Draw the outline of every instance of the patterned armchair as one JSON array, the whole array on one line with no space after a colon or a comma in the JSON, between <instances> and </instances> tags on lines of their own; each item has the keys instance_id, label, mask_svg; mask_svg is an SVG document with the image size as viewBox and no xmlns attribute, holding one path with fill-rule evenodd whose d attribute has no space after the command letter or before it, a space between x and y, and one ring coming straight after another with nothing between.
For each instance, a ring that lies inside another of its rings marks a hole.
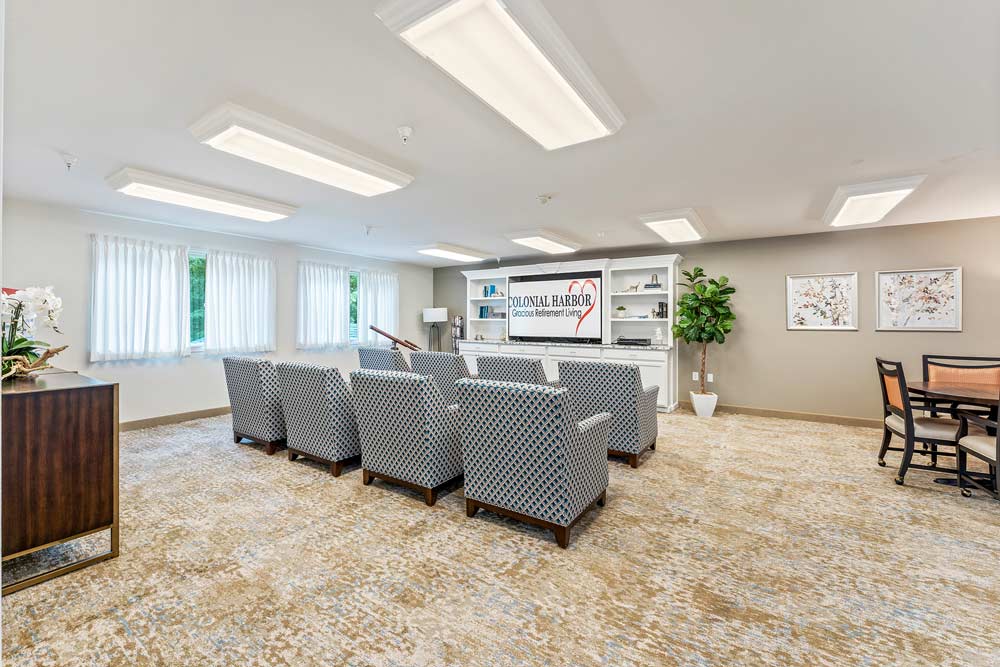
<instances>
[{"instance_id":1,"label":"patterned armchair","mask_svg":"<svg viewBox=\"0 0 1000 667\"><path fill-rule=\"evenodd\" d=\"M405 372L412 372L410 367L401 351L395 348L371 347L358 347L360 366L361 369L383 370Z\"/></svg>"},{"instance_id":2,"label":"patterned armchair","mask_svg":"<svg viewBox=\"0 0 1000 667\"><path fill-rule=\"evenodd\" d=\"M281 399L286 421L288 456L293 461L299 456L329 465L334 476L339 478L345 461L359 456L361 451L358 439L358 430L349 388L336 368L303 363L278 363L277 371L281 386Z\"/></svg>"},{"instance_id":3,"label":"patterned armchair","mask_svg":"<svg viewBox=\"0 0 1000 667\"><path fill-rule=\"evenodd\" d=\"M530 357L512 356L482 356L477 358L477 369L479 379L494 381L520 383L538 385L560 386L558 382L549 382L546 377L542 360Z\"/></svg>"},{"instance_id":4,"label":"patterned armchair","mask_svg":"<svg viewBox=\"0 0 1000 667\"><path fill-rule=\"evenodd\" d=\"M461 411L462 446L465 469L466 516L473 517L480 508L553 530L560 548L568 547L571 527L592 507L604 504L608 482L607 446L612 417L607 413L596 414L578 423L573 416L566 389L543 386L465 379L457 382Z\"/></svg>"},{"instance_id":5,"label":"patterned armchair","mask_svg":"<svg viewBox=\"0 0 1000 667\"><path fill-rule=\"evenodd\" d=\"M245 439L264 445L268 455L273 455L277 447L285 444L286 434L283 410L281 405L279 381L274 365L266 359L247 357L225 357L223 361L231 407L233 426L234 442L239 443Z\"/></svg>"},{"instance_id":6,"label":"patterned armchair","mask_svg":"<svg viewBox=\"0 0 1000 667\"><path fill-rule=\"evenodd\" d=\"M351 373L351 384L354 395L362 457L363 483L368 486L376 478L420 491L427 505L434 506L440 488L462 475L463 467L457 405L447 406L431 377L408 373L362 369Z\"/></svg>"},{"instance_id":7,"label":"patterned armchair","mask_svg":"<svg viewBox=\"0 0 1000 667\"><path fill-rule=\"evenodd\" d=\"M627 457L631 468L637 468L640 456L648 449L654 450L658 433L657 406L658 386L643 388L639 368L634 365L601 362L561 361L559 365L560 384L569 390L569 400L575 415L584 417L603 412L609 412L614 416L609 441L609 455Z\"/></svg>"},{"instance_id":8,"label":"patterned armchair","mask_svg":"<svg viewBox=\"0 0 1000 667\"><path fill-rule=\"evenodd\" d=\"M446 403L449 405L458 404L457 390L455 388L455 382L460 379L472 377L468 370L465 360L459 355L443 352L434 352L416 351L411 353L410 360L414 372L418 374L432 377Z\"/></svg>"}]
</instances>

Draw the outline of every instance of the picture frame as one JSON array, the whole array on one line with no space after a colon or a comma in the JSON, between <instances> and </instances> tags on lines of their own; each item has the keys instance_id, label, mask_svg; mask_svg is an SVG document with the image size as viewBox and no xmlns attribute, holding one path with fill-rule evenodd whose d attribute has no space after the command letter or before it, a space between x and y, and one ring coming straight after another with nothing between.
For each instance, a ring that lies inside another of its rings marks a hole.
<instances>
[{"instance_id":1,"label":"picture frame","mask_svg":"<svg viewBox=\"0 0 1000 667\"><path fill-rule=\"evenodd\" d=\"M942 268L894 270L876 271L875 284L876 331L962 332L962 267L944 267Z\"/></svg>"},{"instance_id":2,"label":"picture frame","mask_svg":"<svg viewBox=\"0 0 1000 667\"><path fill-rule=\"evenodd\" d=\"M857 331L859 327L858 288L858 272L834 272L832 273L800 274L786 275L786 331Z\"/></svg>"}]
</instances>

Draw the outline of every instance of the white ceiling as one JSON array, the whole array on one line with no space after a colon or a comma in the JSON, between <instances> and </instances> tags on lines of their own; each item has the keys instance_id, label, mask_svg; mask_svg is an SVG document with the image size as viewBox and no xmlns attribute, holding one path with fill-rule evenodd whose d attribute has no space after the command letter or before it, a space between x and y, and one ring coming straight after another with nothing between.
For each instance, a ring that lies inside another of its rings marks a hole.
<instances>
[{"instance_id":1,"label":"white ceiling","mask_svg":"<svg viewBox=\"0 0 1000 667\"><path fill-rule=\"evenodd\" d=\"M449 264L414 252L421 245L444 241L508 257L529 252L504 238L510 232L544 226L580 242L585 249L658 243L660 239L637 221L638 215L664 209L696 207L713 241L827 231L820 218L838 185L922 173L930 175L922 186L881 224L905 224L1000 215L1000 3L993 0L839 0L826 2L701 0L543 0L624 114L627 122L618 135L548 153L393 37L374 15L376 0L195 0L7 1L4 182L5 196L40 200L205 229L247 234L434 266ZM417 180L404 190L373 198L360 197L198 145L187 126L224 101L234 101L412 174ZM127 165L296 205L302 210L284 222L256 223L130 198L111 190L103 179ZM56 151L75 153L80 163L68 174ZM406 124L416 132L407 146L400 144L395 127ZM556 195L545 207L535 199L541 192ZM363 225L377 228L366 238Z\"/></svg>"}]
</instances>

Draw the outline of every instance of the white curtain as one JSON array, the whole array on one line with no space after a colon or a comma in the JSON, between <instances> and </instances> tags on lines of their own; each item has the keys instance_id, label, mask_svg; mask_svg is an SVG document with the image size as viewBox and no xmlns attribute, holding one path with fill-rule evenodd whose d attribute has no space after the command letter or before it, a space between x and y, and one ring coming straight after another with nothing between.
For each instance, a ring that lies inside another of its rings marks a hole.
<instances>
[{"instance_id":1,"label":"white curtain","mask_svg":"<svg viewBox=\"0 0 1000 667\"><path fill-rule=\"evenodd\" d=\"M263 352L276 350L276 263L273 259L225 251L209 250L206 255L205 300L205 352L212 354L239 352Z\"/></svg>"},{"instance_id":2,"label":"white curtain","mask_svg":"<svg viewBox=\"0 0 1000 667\"><path fill-rule=\"evenodd\" d=\"M298 262L297 348L305 350L346 346L350 345L350 270L346 267L310 262Z\"/></svg>"},{"instance_id":3,"label":"white curtain","mask_svg":"<svg viewBox=\"0 0 1000 667\"><path fill-rule=\"evenodd\" d=\"M92 362L129 359L179 357L190 354L189 274L187 247L104 235L92 235L92 273L90 356Z\"/></svg>"},{"instance_id":4,"label":"white curtain","mask_svg":"<svg viewBox=\"0 0 1000 667\"><path fill-rule=\"evenodd\" d=\"M371 270L360 270L358 281L358 342L363 345L385 345L389 341L369 329L369 325L374 325L388 332L398 336L399 288L398 274Z\"/></svg>"}]
</instances>

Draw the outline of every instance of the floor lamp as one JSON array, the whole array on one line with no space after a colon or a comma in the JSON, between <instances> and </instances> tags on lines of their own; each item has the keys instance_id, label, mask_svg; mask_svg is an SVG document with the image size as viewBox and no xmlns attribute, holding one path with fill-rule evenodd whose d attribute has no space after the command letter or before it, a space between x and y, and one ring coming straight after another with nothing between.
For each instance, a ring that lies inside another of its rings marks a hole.
<instances>
[{"instance_id":1,"label":"floor lamp","mask_svg":"<svg viewBox=\"0 0 1000 667\"><path fill-rule=\"evenodd\" d=\"M437 323L448 321L447 308L423 308L423 321L425 324L430 323L430 328L428 334L428 350L433 351L440 351L440 330Z\"/></svg>"}]
</instances>

